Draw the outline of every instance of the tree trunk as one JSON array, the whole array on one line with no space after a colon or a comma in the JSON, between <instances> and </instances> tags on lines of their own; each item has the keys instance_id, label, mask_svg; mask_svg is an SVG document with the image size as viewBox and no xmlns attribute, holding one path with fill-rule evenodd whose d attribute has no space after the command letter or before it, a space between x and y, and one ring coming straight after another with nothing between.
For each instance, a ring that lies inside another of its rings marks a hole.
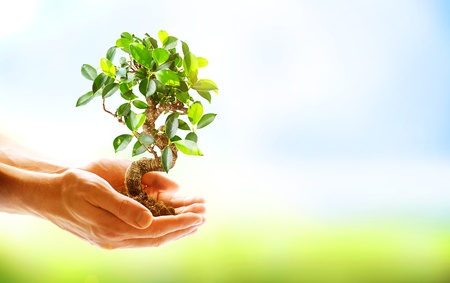
<instances>
[{"instance_id":1,"label":"tree trunk","mask_svg":"<svg viewBox=\"0 0 450 283\"><path fill-rule=\"evenodd\" d=\"M125 184L126 190L123 194L128 196L133 199L139 202L149 209L154 216L169 215L175 215L175 211L174 208L165 204L161 201L148 197L147 193L142 189L142 176L148 172L157 171L164 171L160 157L154 158L148 158L144 157L140 159L132 162L130 166L127 170L125 177Z\"/></svg>"}]
</instances>

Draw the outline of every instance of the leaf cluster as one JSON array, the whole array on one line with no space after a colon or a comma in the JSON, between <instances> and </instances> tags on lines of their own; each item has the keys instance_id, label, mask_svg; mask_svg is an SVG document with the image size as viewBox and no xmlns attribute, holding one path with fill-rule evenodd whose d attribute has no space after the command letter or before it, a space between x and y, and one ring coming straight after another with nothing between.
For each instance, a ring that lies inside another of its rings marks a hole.
<instances>
[{"instance_id":1,"label":"leaf cluster","mask_svg":"<svg viewBox=\"0 0 450 283\"><path fill-rule=\"evenodd\" d=\"M212 97L210 92L218 93L218 86L211 79L198 79L199 69L206 67L209 63L206 58L198 57L191 52L187 43L169 35L166 31L160 30L156 39L147 34L140 38L127 32L123 32L114 45L107 50L106 56L100 59L99 68L95 68L88 64L83 64L81 68L81 74L92 83L91 89L77 100L76 107L85 105L98 96L102 98L104 111L112 115L132 132L114 138L113 145L116 152L123 150L135 139L132 154L134 156L147 152L161 158L166 172L171 168L174 149L189 155L202 155L197 143L198 141L197 130L205 127L214 121L216 114L212 113L204 113L204 108L201 100L211 103ZM106 99L119 95L123 99L121 104L113 111L107 110L105 104ZM158 127L155 122L161 115L165 116L164 123ZM188 132L183 139L178 135L180 129ZM119 50L122 56L116 56ZM187 120L180 117L186 115Z\"/></svg>"}]
</instances>

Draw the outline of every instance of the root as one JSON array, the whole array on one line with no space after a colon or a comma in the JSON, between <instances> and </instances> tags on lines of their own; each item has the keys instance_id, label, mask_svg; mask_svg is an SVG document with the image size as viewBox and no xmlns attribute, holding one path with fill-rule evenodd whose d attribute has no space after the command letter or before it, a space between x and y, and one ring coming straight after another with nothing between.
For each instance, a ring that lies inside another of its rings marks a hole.
<instances>
[{"instance_id":1,"label":"root","mask_svg":"<svg viewBox=\"0 0 450 283\"><path fill-rule=\"evenodd\" d=\"M139 202L144 205L144 206L150 210L153 216L174 215L176 214L174 208L165 204L164 202L156 200L157 199L149 197L146 193L142 191L139 195L135 196L131 196L126 194L126 192L124 192L124 194L133 199Z\"/></svg>"}]
</instances>

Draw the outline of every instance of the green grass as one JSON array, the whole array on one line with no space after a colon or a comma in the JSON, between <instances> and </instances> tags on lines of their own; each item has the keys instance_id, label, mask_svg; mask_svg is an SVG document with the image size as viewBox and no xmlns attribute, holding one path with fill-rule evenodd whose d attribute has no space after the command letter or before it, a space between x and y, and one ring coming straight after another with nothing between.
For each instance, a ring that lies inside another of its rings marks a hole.
<instances>
[{"instance_id":1,"label":"green grass","mask_svg":"<svg viewBox=\"0 0 450 283\"><path fill-rule=\"evenodd\" d=\"M449 274L446 269L450 264L450 226L413 224L407 225L402 222L342 223L333 225L315 222L305 222L285 219L283 224L267 217L258 221L220 221L209 223L196 235L158 248L104 251L83 242L68 234L40 221L31 227L28 235L2 232L0 247L0 282L131 282L309 282L313 283L392 282L414 282L421 283L446 282Z\"/></svg>"}]
</instances>

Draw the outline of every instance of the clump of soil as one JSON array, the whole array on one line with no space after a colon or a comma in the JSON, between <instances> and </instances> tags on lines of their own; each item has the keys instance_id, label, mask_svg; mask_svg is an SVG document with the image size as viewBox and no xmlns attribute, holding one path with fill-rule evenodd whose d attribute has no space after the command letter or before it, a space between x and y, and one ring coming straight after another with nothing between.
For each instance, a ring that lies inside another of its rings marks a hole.
<instances>
[{"instance_id":1,"label":"clump of soil","mask_svg":"<svg viewBox=\"0 0 450 283\"><path fill-rule=\"evenodd\" d=\"M164 202L156 200L155 198L150 197L143 191L139 194L135 196L130 195L125 191L121 193L137 201L142 204L151 211L152 215L154 216L175 215L176 215L175 210L172 206L166 205Z\"/></svg>"}]
</instances>

